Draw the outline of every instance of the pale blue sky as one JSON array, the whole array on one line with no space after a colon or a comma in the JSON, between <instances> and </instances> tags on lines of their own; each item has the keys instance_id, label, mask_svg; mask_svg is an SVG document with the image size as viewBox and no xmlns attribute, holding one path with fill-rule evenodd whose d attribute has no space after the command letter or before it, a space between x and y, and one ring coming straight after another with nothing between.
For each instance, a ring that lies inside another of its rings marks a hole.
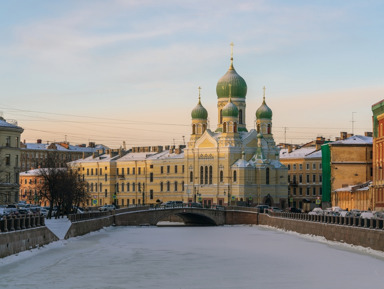
<instances>
[{"instance_id":1,"label":"pale blue sky","mask_svg":"<svg viewBox=\"0 0 384 289\"><path fill-rule=\"evenodd\" d=\"M208 110L211 130L215 130L217 122L217 99L215 91L217 80L228 70L230 54L229 42L234 41L234 61L236 70L248 83L247 106L247 127L253 129L254 115L262 100L262 86L267 86L266 99L273 112L273 130L276 142L283 142L285 126L287 142L302 143L319 136L334 138L339 132L352 130L352 111L354 113L356 135L371 130L371 105L384 98L384 34L384 1L374 1L195 1L146 0L140 1L110 0L44 1L35 0L13 1L0 1L0 109L6 119L17 119L25 131L22 138L31 143L40 137L44 141L57 141L67 139L73 144L91 141L117 147L125 140L128 146L166 144L181 143L189 138L191 118L190 113L197 102L198 86L202 86L202 103Z\"/></svg>"}]
</instances>

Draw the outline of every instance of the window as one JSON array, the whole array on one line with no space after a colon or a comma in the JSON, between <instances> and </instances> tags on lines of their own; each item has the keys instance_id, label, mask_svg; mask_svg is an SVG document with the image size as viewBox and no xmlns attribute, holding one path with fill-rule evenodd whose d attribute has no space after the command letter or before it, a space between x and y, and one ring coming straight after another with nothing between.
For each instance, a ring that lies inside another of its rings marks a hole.
<instances>
[{"instance_id":1,"label":"window","mask_svg":"<svg viewBox=\"0 0 384 289\"><path fill-rule=\"evenodd\" d=\"M291 166L292 165L288 164L288 170L291 170Z\"/></svg>"},{"instance_id":2,"label":"window","mask_svg":"<svg viewBox=\"0 0 384 289\"><path fill-rule=\"evenodd\" d=\"M119 168L116 168L116 174L119 175Z\"/></svg>"},{"instance_id":3,"label":"window","mask_svg":"<svg viewBox=\"0 0 384 289\"><path fill-rule=\"evenodd\" d=\"M170 182L168 180L167 185L167 191L170 191Z\"/></svg>"},{"instance_id":4,"label":"window","mask_svg":"<svg viewBox=\"0 0 384 289\"><path fill-rule=\"evenodd\" d=\"M89 168L87 168L87 177L89 174Z\"/></svg>"},{"instance_id":5,"label":"window","mask_svg":"<svg viewBox=\"0 0 384 289\"><path fill-rule=\"evenodd\" d=\"M11 159L10 154L7 154L5 160L6 165L9 166L10 166L10 157Z\"/></svg>"},{"instance_id":6,"label":"window","mask_svg":"<svg viewBox=\"0 0 384 289\"><path fill-rule=\"evenodd\" d=\"M319 182L322 182L322 174L319 174Z\"/></svg>"},{"instance_id":7,"label":"window","mask_svg":"<svg viewBox=\"0 0 384 289\"><path fill-rule=\"evenodd\" d=\"M138 171L139 176L141 173L141 168L139 166Z\"/></svg>"},{"instance_id":8,"label":"window","mask_svg":"<svg viewBox=\"0 0 384 289\"><path fill-rule=\"evenodd\" d=\"M127 192L131 191L130 190L130 183L127 183Z\"/></svg>"},{"instance_id":9,"label":"window","mask_svg":"<svg viewBox=\"0 0 384 289\"><path fill-rule=\"evenodd\" d=\"M213 172L212 166L210 166L209 169L209 184L212 184Z\"/></svg>"},{"instance_id":10,"label":"window","mask_svg":"<svg viewBox=\"0 0 384 289\"><path fill-rule=\"evenodd\" d=\"M208 184L208 166L205 166L205 182L203 183Z\"/></svg>"},{"instance_id":11,"label":"window","mask_svg":"<svg viewBox=\"0 0 384 289\"><path fill-rule=\"evenodd\" d=\"M299 183L302 183L303 179L301 173L299 176Z\"/></svg>"},{"instance_id":12,"label":"window","mask_svg":"<svg viewBox=\"0 0 384 289\"><path fill-rule=\"evenodd\" d=\"M100 192L102 192L102 183L100 183L99 188Z\"/></svg>"},{"instance_id":13,"label":"window","mask_svg":"<svg viewBox=\"0 0 384 289\"><path fill-rule=\"evenodd\" d=\"M220 171L220 182L223 182L223 171Z\"/></svg>"},{"instance_id":14,"label":"window","mask_svg":"<svg viewBox=\"0 0 384 289\"><path fill-rule=\"evenodd\" d=\"M290 182L290 175L288 175L288 182Z\"/></svg>"},{"instance_id":15,"label":"window","mask_svg":"<svg viewBox=\"0 0 384 289\"><path fill-rule=\"evenodd\" d=\"M153 169L153 165L150 165L150 168Z\"/></svg>"},{"instance_id":16,"label":"window","mask_svg":"<svg viewBox=\"0 0 384 289\"><path fill-rule=\"evenodd\" d=\"M204 169L202 165L200 168L200 184L203 184L204 178Z\"/></svg>"},{"instance_id":17,"label":"window","mask_svg":"<svg viewBox=\"0 0 384 289\"><path fill-rule=\"evenodd\" d=\"M181 185L182 187L182 191L184 191L184 181L183 180Z\"/></svg>"},{"instance_id":18,"label":"window","mask_svg":"<svg viewBox=\"0 0 384 289\"><path fill-rule=\"evenodd\" d=\"M130 173L130 168L127 168L127 175L131 174ZM128 201L130 200L126 200ZM129 203L130 202L128 202L128 203Z\"/></svg>"},{"instance_id":19,"label":"window","mask_svg":"<svg viewBox=\"0 0 384 289\"><path fill-rule=\"evenodd\" d=\"M316 175L314 173L312 179L313 183L317 182L316 181Z\"/></svg>"},{"instance_id":20,"label":"window","mask_svg":"<svg viewBox=\"0 0 384 289\"><path fill-rule=\"evenodd\" d=\"M312 166L313 170L316 170L316 163L313 163Z\"/></svg>"},{"instance_id":21,"label":"window","mask_svg":"<svg viewBox=\"0 0 384 289\"><path fill-rule=\"evenodd\" d=\"M268 185L270 182L270 169L268 168L266 168L266 184Z\"/></svg>"},{"instance_id":22,"label":"window","mask_svg":"<svg viewBox=\"0 0 384 289\"><path fill-rule=\"evenodd\" d=\"M306 177L306 182L309 183L310 181L310 175L307 174Z\"/></svg>"},{"instance_id":23,"label":"window","mask_svg":"<svg viewBox=\"0 0 384 289\"><path fill-rule=\"evenodd\" d=\"M233 181L236 182L237 182L237 173L238 172L234 171L233 176Z\"/></svg>"},{"instance_id":24,"label":"window","mask_svg":"<svg viewBox=\"0 0 384 289\"><path fill-rule=\"evenodd\" d=\"M293 164L293 170L296 170L296 164Z\"/></svg>"},{"instance_id":25,"label":"window","mask_svg":"<svg viewBox=\"0 0 384 289\"><path fill-rule=\"evenodd\" d=\"M302 196L302 187L300 187L299 190L299 195Z\"/></svg>"},{"instance_id":26,"label":"window","mask_svg":"<svg viewBox=\"0 0 384 289\"><path fill-rule=\"evenodd\" d=\"M151 171L150 176L150 182L153 182L153 173Z\"/></svg>"},{"instance_id":27,"label":"window","mask_svg":"<svg viewBox=\"0 0 384 289\"><path fill-rule=\"evenodd\" d=\"M124 168L120 169L123 171L121 173L124 177Z\"/></svg>"},{"instance_id":28,"label":"window","mask_svg":"<svg viewBox=\"0 0 384 289\"><path fill-rule=\"evenodd\" d=\"M163 182L161 182L160 185L160 191L163 192Z\"/></svg>"},{"instance_id":29,"label":"window","mask_svg":"<svg viewBox=\"0 0 384 289\"><path fill-rule=\"evenodd\" d=\"M102 174L102 168L100 168L100 177Z\"/></svg>"},{"instance_id":30,"label":"window","mask_svg":"<svg viewBox=\"0 0 384 289\"><path fill-rule=\"evenodd\" d=\"M176 164L174 170L175 170L175 174L179 173L178 172L178 168Z\"/></svg>"},{"instance_id":31,"label":"window","mask_svg":"<svg viewBox=\"0 0 384 289\"><path fill-rule=\"evenodd\" d=\"M129 206L130 202L129 198L128 200L127 198L127 206Z\"/></svg>"},{"instance_id":32,"label":"window","mask_svg":"<svg viewBox=\"0 0 384 289\"><path fill-rule=\"evenodd\" d=\"M299 169L302 170L302 164L299 164Z\"/></svg>"},{"instance_id":33,"label":"window","mask_svg":"<svg viewBox=\"0 0 384 289\"><path fill-rule=\"evenodd\" d=\"M135 168L132 168L132 174L135 175Z\"/></svg>"},{"instance_id":34,"label":"window","mask_svg":"<svg viewBox=\"0 0 384 289\"><path fill-rule=\"evenodd\" d=\"M322 195L322 187L320 187L319 190L319 195Z\"/></svg>"},{"instance_id":35,"label":"window","mask_svg":"<svg viewBox=\"0 0 384 289\"><path fill-rule=\"evenodd\" d=\"M296 187L293 187L293 195L296 195Z\"/></svg>"},{"instance_id":36,"label":"window","mask_svg":"<svg viewBox=\"0 0 384 289\"><path fill-rule=\"evenodd\" d=\"M95 183L95 192L99 191L98 190L98 185L99 184Z\"/></svg>"},{"instance_id":37,"label":"window","mask_svg":"<svg viewBox=\"0 0 384 289\"><path fill-rule=\"evenodd\" d=\"M182 171L183 175L185 171L185 168L183 164L182 166Z\"/></svg>"},{"instance_id":38,"label":"window","mask_svg":"<svg viewBox=\"0 0 384 289\"><path fill-rule=\"evenodd\" d=\"M160 168L161 172L162 175L164 173L164 169L162 165Z\"/></svg>"},{"instance_id":39,"label":"window","mask_svg":"<svg viewBox=\"0 0 384 289\"><path fill-rule=\"evenodd\" d=\"M242 124L243 122L243 113L241 109L239 111L239 124Z\"/></svg>"},{"instance_id":40,"label":"window","mask_svg":"<svg viewBox=\"0 0 384 289\"><path fill-rule=\"evenodd\" d=\"M12 137L8 136L6 138L6 146L9 147L11 146L11 138Z\"/></svg>"},{"instance_id":41,"label":"window","mask_svg":"<svg viewBox=\"0 0 384 289\"><path fill-rule=\"evenodd\" d=\"M178 190L178 185L177 180L174 184L174 191L177 192Z\"/></svg>"},{"instance_id":42,"label":"window","mask_svg":"<svg viewBox=\"0 0 384 289\"><path fill-rule=\"evenodd\" d=\"M307 187L306 190L306 195L309 196L310 192L310 187Z\"/></svg>"},{"instance_id":43,"label":"window","mask_svg":"<svg viewBox=\"0 0 384 289\"><path fill-rule=\"evenodd\" d=\"M121 185L121 190L123 193L125 189L125 185L123 182Z\"/></svg>"},{"instance_id":44,"label":"window","mask_svg":"<svg viewBox=\"0 0 384 289\"><path fill-rule=\"evenodd\" d=\"M193 182L193 173L194 172L190 171L190 182Z\"/></svg>"},{"instance_id":45,"label":"window","mask_svg":"<svg viewBox=\"0 0 384 289\"><path fill-rule=\"evenodd\" d=\"M153 190L150 190L150 198L152 201L153 197Z\"/></svg>"},{"instance_id":46,"label":"window","mask_svg":"<svg viewBox=\"0 0 384 289\"><path fill-rule=\"evenodd\" d=\"M91 172L91 174L92 176L94 171L92 167Z\"/></svg>"},{"instance_id":47,"label":"window","mask_svg":"<svg viewBox=\"0 0 384 289\"><path fill-rule=\"evenodd\" d=\"M312 190L313 196L316 196L316 188L314 186Z\"/></svg>"},{"instance_id":48,"label":"window","mask_svg":"<svg viewBox=\"0 0 384 289\"><path fill-rule=\"evenodd\" d=\"M310 164L308 162L306 165L306 169L309 170L310 168Z\"/></svg>"},{"instance_id":49,"label":"window","mask_svg":"<svg viewBox=\"0 0 384 289\"><path fill-rule=\"evenodd\" d=\"M171 173L170 172L170 166L168 164L167 169L167 174Z\"/></svg>"},{"instance_id":50,"label":"window","mask_svg":"<svg viewBox=\"0 0 384 289\"><path fill-rule=\"evenodd\" d=\"M105 175L105 181L109 180L108 179L108 175L106 173Z\"/></svg>"},{"instance_id":51,"label":"window","mask_svg":"<svg viewBox=\"0 0 384 289\"><path fill-rule=\"evenodd\" d=\"M322 164L320 162L319 167L320 171L322 168Z\"/></svg>"},{"instance_id":52,"label":"window","mask_svg":"<svg viewBox=\"0 0 384 289\"><path fill-rule=\"evenodd\" d=\"M135 183L132 183L132 191L135 192L136 190Z\"/></svg>"}]
</instances>

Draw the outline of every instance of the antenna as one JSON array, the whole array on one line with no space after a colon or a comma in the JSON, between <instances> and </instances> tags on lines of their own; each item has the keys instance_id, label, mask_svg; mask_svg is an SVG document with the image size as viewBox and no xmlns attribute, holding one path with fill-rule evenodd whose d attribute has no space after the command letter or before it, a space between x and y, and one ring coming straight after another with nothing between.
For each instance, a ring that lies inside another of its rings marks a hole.
<instances>
[{"instance_id":1,"label":"antenna","mask_svg":"<svg viewBox=\"0 0 384 289\"><path fill-rule=\"evenodd\" d=\"M352 124L352 133L354 136L354 124L356 121L354 119L354 114L358 112L352 112L352 122L351 120Z\"/></svg>"},{"instance_id":2,"label":"antenna","mask_svg":"<svg viewBox=\"0 0 384 289\"><path fill-rule=\"evenodd\" d=\"M283 127L284 131L284 142L286 145L286 135L287 127Z\"/></svg>"},{"instance_id":3,"label":"antenna","mask_svg":"<svg viewBox=\"0 0 384 289\"><path fill-rule=\"evenodd\" d=\"M183 140L183 144L185 145L185 136L182 136Z\"/></svg>"}]
</instances>

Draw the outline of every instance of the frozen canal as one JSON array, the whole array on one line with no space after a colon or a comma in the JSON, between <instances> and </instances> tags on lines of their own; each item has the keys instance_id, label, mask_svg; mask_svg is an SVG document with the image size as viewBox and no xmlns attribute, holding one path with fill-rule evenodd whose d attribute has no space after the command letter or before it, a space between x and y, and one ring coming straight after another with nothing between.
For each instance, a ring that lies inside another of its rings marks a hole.
<instances>
[{"instance_id":1,"label":"frozen canal","mask_svg":"<svg viewBox=\"0 0 384 289\"><path fill-rule=\"evenodd\" d=\"M0 288L163 288L331 288L339 288L358 289L370 287L375 288L384 288L384 260L382 256L345 246L323 242L271 229L254 226L225 226L223 227L112 227L80 237L64 241L59 241L45 247L5 258L0 260Z\"/></svg>"}]
</instances>

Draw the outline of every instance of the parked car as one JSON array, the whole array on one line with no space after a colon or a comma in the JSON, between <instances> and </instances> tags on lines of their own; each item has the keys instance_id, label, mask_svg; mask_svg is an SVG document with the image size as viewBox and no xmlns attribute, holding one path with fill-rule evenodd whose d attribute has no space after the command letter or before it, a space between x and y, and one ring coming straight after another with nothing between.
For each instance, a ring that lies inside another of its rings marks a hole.
<instances>
[{"instance_id":1,"label":"parked car","mask_svg":"<svg viewBox=\"0 0 384 289\"><path fill-rule=\"evenodd\" d=\"M287 212L296 213L302 213L302 210L298 208L292 207L290 207L286 209Z\"/></svg>"},{"instance_id":2,"label":"parked car","mask_svg":"<svg viewBox=\"0 0 384 289\"><path fill-rule=\"evenodd\" d=\"M111 211L116 209L117 208L113 205L105 205L101 207L100 206L99 211Z\"/></svg>"},{"instance_id":3,"label":"parked car","mask_svg":"<svg viewBox=\"0 0 384 289\"><path fill-rule=\"evenodd\" d=\"M313 210L308 213L308 215L323 215L324 213L324 211L320 208L314 208Z\"/></svg>"},{"instance_id":4,"label":"parked car","mask_svg":"<svg viewBox=\"0 0 384 289\"><path fill-rule=\"evenodd\" d=\"M271 212L282 212L283 210L277 207L272 207L268 210Z\"/></svg>"},{"instance_id":5,"label":"parked car","mask_svg":"<svg viewBox=\"0 0 384 289\"><path fill-rule=\"evenodd\" d=\"M200 203L194 202L190 202L186 205L189 207L202 208L203 208L202 204Z\"/></svg>"},{"instance_id":6,"label":"parked car","mask_svg":"<svg viewBox=\"0 0 384 289\"><path fill-rule=\"evenodd\" d=\"M374 218L383 220L384 218L384 211L377 211L373 213L374 217Z\"/></svg>"},{"instance_id":7,"label":"parked car","mask_svg":"<svg viewBox=\"0 0 384 289\"><path fill-rule=\"evenodd\" d=\"M260 213L265 213L266 211L266 210L270 209L270 206L266 205L258 205L257 204L256 209L258 209Z\"/></svg>"},{"instance_id":8,"label":"parked car","mask_svg":"<svg viewBox=\"0 0 384 289\"><path fill-rule=\"evenodd\" d=\"M365 211L361 213L360 218L369 219L375 218L374 217L374 216L372 212L370 211Z\"/></svg>"},{"instance_id":9,"label":"parked car","mask_svg":"<svg viewBox=\"0 0 384 289\"><path fill-rule=\"evenodd\" d=\"M360 217L361 213L361 211L356 209L352 209L351 211L350 209L350 213L351 215L349 216L354 217Z\"/></svg>"},{"instance_id":10,"label":"parked car","mask_svg":"<svg viewBox=\"0 0 384 289\"><path fill-rule=\"evenodd\" d=\"M221 210L223 211L224 209L225 211L225 207L221 205L214 205L213 204L212 209Z\"/></svg>"},{"instance_id":11,"label":"parked car","mask_svg":"<svg viewBox=\"0 0 384 289\"><path fill-rule=\"evenodd\" d=\"M169 201L165 203L164 206L165 207L167 208L172 207L172 208L175 207L181 207L183 206L183 202L181 201Z\"/></svg>"}]
</instances>

